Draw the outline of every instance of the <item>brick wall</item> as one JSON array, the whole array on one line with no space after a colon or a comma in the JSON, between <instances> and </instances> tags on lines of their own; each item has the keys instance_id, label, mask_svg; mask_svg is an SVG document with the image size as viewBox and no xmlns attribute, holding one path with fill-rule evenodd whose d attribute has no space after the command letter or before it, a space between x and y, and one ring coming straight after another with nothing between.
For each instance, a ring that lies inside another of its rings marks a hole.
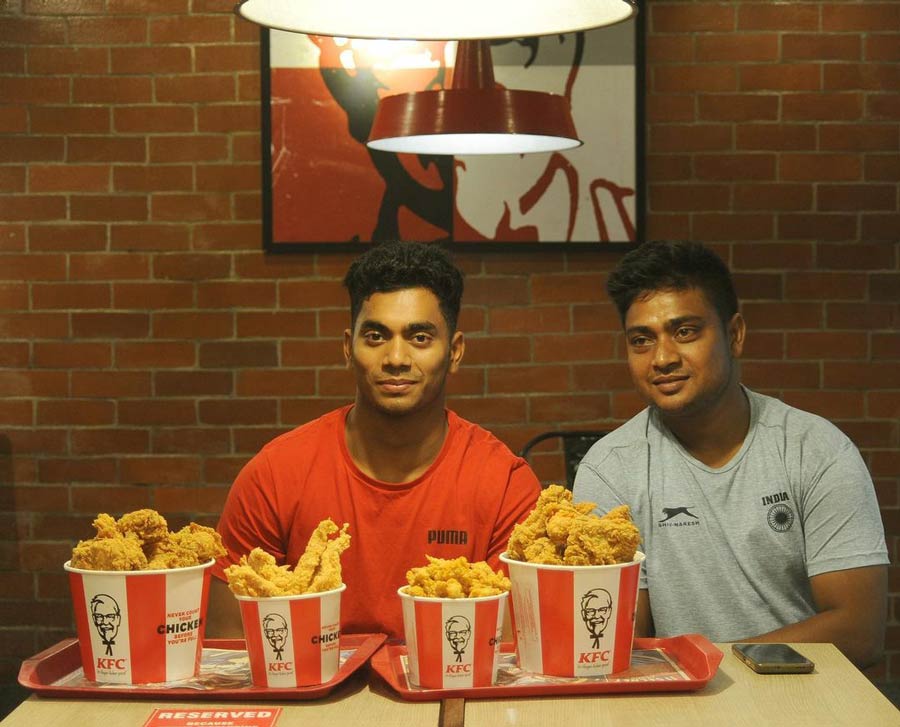
<instances>
[{"instance_id":1,"label":"brick wall","mask_svg":"<svg viewBox=\"0 0 900 727\"><path fill-rule=\"evenodd\" d=\"M234 0L8 0L0 3L0 637L0 679L13 680L21 658L73 633L62 564L97 512L155 506L177 527L192 517L211 524L237 469L269 438L347 400L352 388L342 366L338 338L347 320L340 280L350 257L337 254L266 258L260 252L258 30L230 13ZM647 9L647 170L649 236L694 238L712 243L734 267L751 332L743 371L748 384L834 420L859 445L873 473L895 564L900 533L900 335L898 178L900 169L900 2L655 2ZM623 365L617 318L600 291L617 254L466 254L459 259L469 276L462 326L469 334L467 364L453 384L453 406L518 448L530 435L552 427L614 426L639 409ZM877 681L900 680L900 569L892 567L888 658L868 673ZM535 462L544 479L561 477L559 457L543 452Z\"/></svg>"}]
</instances>

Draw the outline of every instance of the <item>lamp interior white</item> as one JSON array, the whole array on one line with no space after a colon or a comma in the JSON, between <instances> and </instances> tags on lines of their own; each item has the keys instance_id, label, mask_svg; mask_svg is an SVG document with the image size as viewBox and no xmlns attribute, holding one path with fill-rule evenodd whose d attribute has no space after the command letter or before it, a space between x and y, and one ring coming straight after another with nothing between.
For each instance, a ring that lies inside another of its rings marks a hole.
<instances>
[{"instance_id":1,"label":"lamp interior white","mask_svg":"<svg viewBox=\"0 0 900 727\"><path fill-rule=\"evenodd\" d=\"M477 133L460 133L456 134L439 134L392 137L369 141L366 146L377 150L404 153L450 155L520 154L559 151L574 148L581 145L581 140L554 136L529 134Z\"/></svg>"}]
</instances>

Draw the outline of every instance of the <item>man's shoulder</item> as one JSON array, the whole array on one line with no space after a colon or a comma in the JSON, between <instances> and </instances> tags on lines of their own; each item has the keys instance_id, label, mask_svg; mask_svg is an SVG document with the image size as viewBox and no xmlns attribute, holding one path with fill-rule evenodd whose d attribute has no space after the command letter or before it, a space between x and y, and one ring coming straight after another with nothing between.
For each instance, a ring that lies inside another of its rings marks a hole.
<instances>
[{"instance_id":1,"label":"man's shoulder","mask_svg":"<svg viewBox=\"0 0 900 727\"><path fill-rule=\"evenodd\" d=\"M852 443L848 436L829 420L819 415L800 409L771 396L745 389L752 402L757 414L756 418L761 432L772 434L793 446L816 447L824 453L829 452L834 453Z\"/></svg>"},{"instance_id":2,"label":"man's shoulder","mask_svg":"<svg viewBox=\"0 0 900 727\"><path fill-rule=\"evenodd\" d=\"M595 466L608 459L611 454L616 453L623 454L628 457L626 452L630 450L641 451L646 451L648 442L648 430L652 425L652 419L649 408L646 408L601 438L589 449L582 461Z\"/></svg>"},{"instance_id":3,"label":"man's shoulder","mask_svg":"<svg viewBox=\"0 0 900 727\"><path fill-rule=\"evenodd\" d=\"M490 431L481 426L462 417L448 408L447 413L449 427L455 438L467 450L483 452L511 460L522 460L509 447Z\"/></svg>"}]
</instances>

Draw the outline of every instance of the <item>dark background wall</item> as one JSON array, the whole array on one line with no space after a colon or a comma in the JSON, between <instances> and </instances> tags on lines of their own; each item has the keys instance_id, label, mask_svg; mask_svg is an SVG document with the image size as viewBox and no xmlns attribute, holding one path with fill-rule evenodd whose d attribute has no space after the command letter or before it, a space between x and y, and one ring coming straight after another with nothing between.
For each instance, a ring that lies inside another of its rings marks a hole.
<instances>
[{"instance_id":1,"label":"dark background wall","mask_svg":"<svg viewBox=\"0 0 900 727\"><path fill-rule=\"evenodd\" d=\"M350 258L340 253L267 258L261 253L258 29L231 14L233 0L8 0L0 3L0 598L0 679L13 682L21 659L74 633L62 565L97 513L154 506L177 528L192 518L212 524L237 469L269 438L347 400L353 390L341 363L339 336L348 319L340 279ZM710 241L735 269L750 333L743 372L748 385L830 418L858 443L875 479L893 564L900 533L900 301L898 185L900 163L900 3L896 2L651 2L646 9L646 126L649 235ZM517 448L532 434L554 427L615 426L640 408L624 368L617 318L602 294L604 278L620 253L463 254L468 283L462 326L469 335L466 367L453 383L452 405ZM886 659L867 673L879 683L900 679L900 581L893 565ZM559 457L545 452L535 462L544 480L562 477Z\"/></svg>"}]
</instances>

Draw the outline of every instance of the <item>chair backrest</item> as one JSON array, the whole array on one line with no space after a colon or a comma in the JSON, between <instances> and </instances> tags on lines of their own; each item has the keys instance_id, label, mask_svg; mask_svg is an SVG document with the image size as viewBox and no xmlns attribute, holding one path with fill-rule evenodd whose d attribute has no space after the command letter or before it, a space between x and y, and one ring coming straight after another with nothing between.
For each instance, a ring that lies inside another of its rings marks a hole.
<instances>
[{"instance_id":1,"label":"chair backrest","mask_svg":"<svg viewBox=\"0 0 900 727\"><path fill-rule=\"evenodd\" d=\"M562 441L566 475L566 485L569 490L573 488L577 468L584 456L593 444L609 432L594 430L571 430L569 431L550 431L539 434L528 441L521 449L520 456L527 460L533 448L540 443L550 439L558 439Z\"/></svg>"}]
</instances>

